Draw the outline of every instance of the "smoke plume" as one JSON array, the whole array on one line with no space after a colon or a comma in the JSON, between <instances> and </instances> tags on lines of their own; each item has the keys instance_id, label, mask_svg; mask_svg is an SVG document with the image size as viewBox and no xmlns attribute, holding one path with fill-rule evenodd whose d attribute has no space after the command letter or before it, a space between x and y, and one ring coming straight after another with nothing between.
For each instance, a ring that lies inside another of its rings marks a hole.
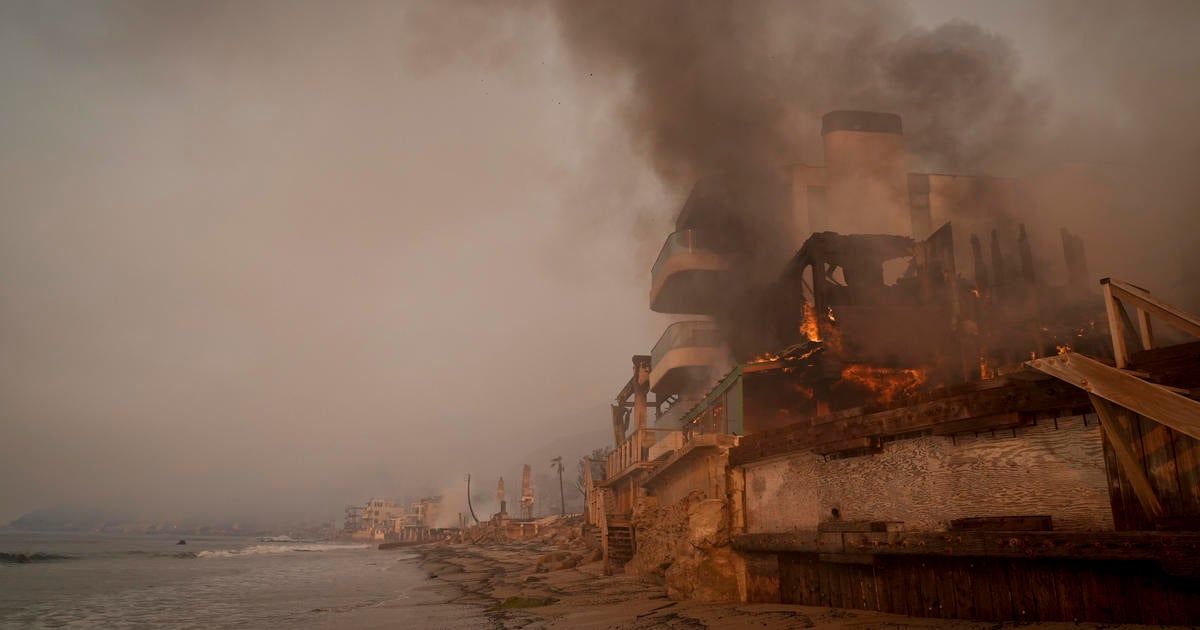
<instances>
[{"instance_id":1,"label":"smoke plume","mask_svg":"<svg viewBox=\"0 0 1200 630\"><path fill-rule=\"evenodd\" d=\"M901 113L913 152L938 167L959 170L994 168L1037 131L1047 104L1044 91L1019 79L1017 53L1010 43L976 25L957 21L929 30L916 28L903 6L893 3L845 3L760 0L751 2L708 1L689 4L628 2L556 4L565 43L581 68L591 73L620 73L633 81L624 115L629 130L661 176L682 186L712 172L766 165L776 166L814 158L805 146L815 144L816 117L831 109L866 109Z\"/></svg>"},{"instance_id":2,"label":"smoke plume","mask_svg":"<svg viewBox=\"0 0 1200 630\"><path fill-rule=\"evenodd\" d=\"M1197 295L1189 280L1197 259L1194 235L1200 190L1189 175L1200 152L1200 120L1194 114L1200 93L1194 71L1198 54L1189 32L1200 13L1200 5L1188 2L1123 3L1061 2L1014 7L1009 15L1015 31L1027 26L1045 38L1046 59L1023 55L1011 39L958 17L927 28L906 5L896 3L759 0L740 2L709 0L689 3L623 2L554 4L565 46L580 69L627 87L622 116L627 133L658 175L680 195L700 177L717 173L740 173L820 160L819 115L838 108L900 113L912 171L1029 176L1059 168L1063 162L1099 164L1111 181L1112 216L1096 216L1077 190L1061 191L1055 208L1000 219L1004 224L1029 223L1040 257L1060 261L1055 240L1061 226L1082 234L1088 244L1093 274L1146 278L1173 298L1195 303Z\"/></svg>"}]
</instances>

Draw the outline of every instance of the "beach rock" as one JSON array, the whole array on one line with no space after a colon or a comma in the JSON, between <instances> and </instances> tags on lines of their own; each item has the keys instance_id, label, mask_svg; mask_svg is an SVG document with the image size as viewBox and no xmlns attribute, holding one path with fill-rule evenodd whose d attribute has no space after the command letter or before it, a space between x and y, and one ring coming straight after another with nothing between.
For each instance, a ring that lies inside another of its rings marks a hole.
<instances>
[{"instance_id":1,"label":"beach rock","mask_svg":"<svg viewBox=\"0 0 1200 630\"><path fill-rule=\"evenodd\" d=\"M556 551L545 555L540 558L535 566L535 572L540 573L573 568L577 567L582 561L582 555L566 552Z\"/></svg>"},{"instance_id":2,"label":"beach rock","mask_svg":"<svg viewBox=\"0 0 1200 630\"><path fill-rule=\"evenodd\" d=\"M577 567L581 563L582 557L573 553L569 558L565 559L552 570L563 570Z\"/></svg>"}]
</instances>

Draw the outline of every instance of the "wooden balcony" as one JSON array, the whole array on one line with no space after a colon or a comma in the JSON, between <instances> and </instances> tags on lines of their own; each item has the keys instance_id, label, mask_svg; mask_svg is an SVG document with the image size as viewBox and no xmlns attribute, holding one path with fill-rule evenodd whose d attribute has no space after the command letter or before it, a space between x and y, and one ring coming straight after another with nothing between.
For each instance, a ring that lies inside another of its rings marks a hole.
<instances>
[{"instance_id":1,"label":"wooden balcony","mask_svg":"<svg viewBox=\"0 0 1200 630\"><path fill-rule=\"evenodd\" d=\"M604 483L610 485L614 482L638 470L645 470L652 469L659 463L649 456L652 451L662 450L653 448L656 443L663 440L674 443L683 441L675 436L682 433L678 430L653 428L640 431L634 431L622 445L609 453L606 465L606 476Z\"/></svg>"}]
</instances>

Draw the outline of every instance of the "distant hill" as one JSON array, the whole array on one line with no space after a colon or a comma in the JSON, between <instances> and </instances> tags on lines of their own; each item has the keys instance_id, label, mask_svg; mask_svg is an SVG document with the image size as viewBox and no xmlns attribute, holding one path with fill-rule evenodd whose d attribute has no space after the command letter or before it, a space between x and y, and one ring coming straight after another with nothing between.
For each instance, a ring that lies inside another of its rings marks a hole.
<instances>
[{"instance_id":1,"label":"distant hill","mask_svg":"<svg viewBox=\"0 0 1200 630\"><path fill-rule=\"evenodd\" d=\"M71 531L105 529L119 526L130 521L128 516L101 509L72 506L57 506L32 511L15 519L5 526L9 529L22 530L55 531Z\"/></svg>"}]
</instances>

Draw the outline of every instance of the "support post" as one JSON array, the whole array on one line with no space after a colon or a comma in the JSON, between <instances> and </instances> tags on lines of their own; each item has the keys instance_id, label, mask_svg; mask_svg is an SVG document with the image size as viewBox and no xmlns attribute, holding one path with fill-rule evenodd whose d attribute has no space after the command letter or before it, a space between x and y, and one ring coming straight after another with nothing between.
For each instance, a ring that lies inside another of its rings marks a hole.
<instances>
[{"instance_id":1,"label":"support post","mask_svg":"<svg viewBox=\"0 0 1200 630\"><path fill-rule=\"evenodd\" d=\"M1121 470L1133 489L1135 495L1145 511L1152 518L1161 517L1164 510L1141 466L1132 450L1132 424L1126 410L1117 408L1108 401L1094 394L1090 394L1092 404L1101 420L1101 426L1109 440Z\"/></svg>"},{"instance_id":2,"label":"support post","mask_svg":"<svg viewBox=\"0 0 1200 630\"><path fill-rule=\"evenodd\" d=\"M1118 369L1124 369L1128 367L1129 361L1129 354L1125 339L1125 334L1122 314L1123 306L1114 294L1113 289L1110 283L1102 283L1102 289L1110 332L1114 355L1115 364Z\"/></svg>"}]
</instances>

